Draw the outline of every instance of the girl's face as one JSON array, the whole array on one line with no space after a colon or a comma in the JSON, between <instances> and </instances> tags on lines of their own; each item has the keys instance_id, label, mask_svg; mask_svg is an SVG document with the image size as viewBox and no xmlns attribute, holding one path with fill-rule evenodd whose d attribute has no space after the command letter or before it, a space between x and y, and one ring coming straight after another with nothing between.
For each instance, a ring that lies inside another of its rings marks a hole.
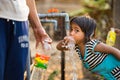
<instances>
[{"instance_id":1,"label":"girl's face","mask_svg":"<svg viewBox=\"0 0 120 80\"><path fill-rule=\"evenodd\" d=\"M70 36L71 36L75 39L76 43L77 44L84 43L85 39L85 36L84 31L83 33L81 29L77 24L73 23L71 25Z\"/></svg>"}]
</instances>

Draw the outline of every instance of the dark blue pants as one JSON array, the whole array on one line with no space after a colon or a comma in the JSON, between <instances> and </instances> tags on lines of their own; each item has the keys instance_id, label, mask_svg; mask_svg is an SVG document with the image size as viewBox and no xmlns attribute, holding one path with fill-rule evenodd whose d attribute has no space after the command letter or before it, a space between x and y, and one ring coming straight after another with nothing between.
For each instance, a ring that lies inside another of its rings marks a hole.
<instances>
[{"instance_id":1,"label":"dark blue pants","mask_svg":"<svg viewBox=\"0 0 120 80\"><path fill-rule=\"evenodd\" d=\"M0 80L23 80L24 76L24 71L26 66L26 62L27 58L29 45L28 38L28 22L26 21L15 21L3 19L0 18Z\"/></svg>"}]
</instances>

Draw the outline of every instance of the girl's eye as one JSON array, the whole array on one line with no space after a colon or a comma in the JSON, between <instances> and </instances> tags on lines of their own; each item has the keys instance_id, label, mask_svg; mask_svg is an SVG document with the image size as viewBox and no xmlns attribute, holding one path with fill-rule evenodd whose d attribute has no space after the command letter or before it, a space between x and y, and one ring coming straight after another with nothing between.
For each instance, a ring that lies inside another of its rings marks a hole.
<instances>
[{"instance_id":1,"label":"girl's eye","mask_svg":"<svg viewBox=\"0 0 120 80\"><path fill-rule=\"evenodd\" d=\"M79 30L75 30L75 32L79 32Z\"/></svg>"},{"instance_id":2,"label":"girl's eye","mask_svg":"<svg viewBox=\"0 0 120 80\"><path fill-rule=\"evenodd\" d=\"M79 29L72 29L71 27L70 32L73 31L77 33L77 32L81 32L80 31Z\"/></svg>"}]
</instances>

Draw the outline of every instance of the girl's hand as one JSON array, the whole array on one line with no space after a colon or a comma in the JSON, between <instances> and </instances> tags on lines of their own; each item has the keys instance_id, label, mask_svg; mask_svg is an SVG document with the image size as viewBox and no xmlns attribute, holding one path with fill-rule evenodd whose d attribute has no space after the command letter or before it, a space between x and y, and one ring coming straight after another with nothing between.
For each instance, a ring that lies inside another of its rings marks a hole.
<instances>
[{"instance_id":1,"label":"girl's hand","mask_svg":"<svg viewBox=\"0 0 120 80\"><path fill-rule=\"evenodd\" d=\"M56 48L59 50L67 50L72 49L75 45L74 46L75 42L73 38L74 37L69 36L65 36L67 37L63 37L65 38L59 42Z\"/></svg>"},{"instance_id":2,"label":"girl's hand","mask_svg":"<svg viewBox=\"0 0 120 80\"><path fill-rule=\"evenodd\" d=\"M120 36L120 29L115 28L115 30L116 34Z\"/></svg>"},{"instance_id":3,"label":"girl's hand","mask_svg":"<svg viewBox=\"0 0 120 80\"><path fill-rule=\"evenodd\" d=\"M67 45L64 40L63 40L59 41L59 42L56 47L57 49L62 51L67 50L68 50Z\"/></svg>"},{"instance_id":4,"label":"girl's hand","mask_svg":"<svg viewBox=\"0 0 120 80\"><path fill-rule=\"evenodd\" d=\"M75 41L73 37L71 36L68 36L64 37L64 40L66 44L70 43L71 42L75 43Z\"/></svg>"}]
</instances>

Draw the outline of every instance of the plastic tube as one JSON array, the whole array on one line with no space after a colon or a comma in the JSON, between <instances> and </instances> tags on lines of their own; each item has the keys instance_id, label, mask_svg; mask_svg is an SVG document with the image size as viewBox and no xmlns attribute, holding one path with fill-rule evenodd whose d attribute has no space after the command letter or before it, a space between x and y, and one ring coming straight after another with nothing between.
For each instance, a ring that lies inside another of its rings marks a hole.
<instances>
[{"instance_id":1,"label":"plastic tube","mask_svg":"<svg viewBox=\"0 0 120 80\"><path fill-rule=\"evenodd\" d=\"M57 20L52 20L44 19L39 20L43 23L53 23L54 24L54 28L56 32L57 30L57 24L58 26Z\"/></svg>"},{"instance_id":2,"label":"plastic tube","mask_svg":"<svg viewBox=\"0 0 120 80\"><path fill-rule=\"evenodd\" d=\"M41 18L52 17L65 17L65 25L67 30L69 30L69 17L68 13L49 13L47 14L39 14L37 15Z\"/></svg>"}]
</instances>

